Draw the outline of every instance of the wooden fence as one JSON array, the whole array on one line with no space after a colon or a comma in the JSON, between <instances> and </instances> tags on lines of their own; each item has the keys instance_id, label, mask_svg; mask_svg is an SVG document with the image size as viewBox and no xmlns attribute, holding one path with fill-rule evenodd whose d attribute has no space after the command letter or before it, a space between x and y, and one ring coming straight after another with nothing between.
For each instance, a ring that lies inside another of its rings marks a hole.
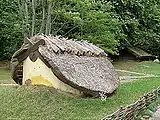
<instances>
[{"instance_id":1,"label":"wooden fence","mask_svg":"<svg viewBox=\"0 0 160 120\"><path fill-rule=\"evenodd\" d=\"M122 107L118 110L112 114L102 119L103 120L131 120L137 115L148 108L149 105L155 101L156 101L156 100L160 95L160 88L156 88L158 89L155 89L152 91L146 94L143 94L145 95L132 104L129 105L125 107Z\"/></svg>"}]
</instances>

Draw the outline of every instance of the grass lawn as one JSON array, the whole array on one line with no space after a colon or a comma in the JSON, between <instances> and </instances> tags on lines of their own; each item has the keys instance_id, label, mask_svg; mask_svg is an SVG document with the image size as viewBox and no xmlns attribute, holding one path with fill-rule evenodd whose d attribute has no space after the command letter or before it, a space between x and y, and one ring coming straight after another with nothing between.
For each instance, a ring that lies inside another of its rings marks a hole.
<instances>
[{"instance_id":1,"label":"grass lawn","mask_svg":"<svg viewBox=\"0 0 160 120\"><path fill-rule=\"evenodd\" d=\"M131 103L136 100L145 93L159 86L160 86L160 79L158 78L151 78L153 79L148 79L136 81L132 83L125 83L121 85L116 94L111 97L110 97L105 101L101 101L101 99L83 98L74 97L71 95L67 95L63 93L58 92L52 88L45 87L41 86L37 87L36 86L28 87L23 86L21 87L2 87L1 85L0 92L0 104L1 102L0 109L0 118L1 120L5 120L6 118L10 119L12 118L16 119L16 118L24 120L24 119L39 120L39 119L44 120L48 119L51 120L51 119L56 120L65 120L63 119L72 120L84 120L88 119L91 120L95 120L100 119L116 110L121 106Z\"/></svg>"},{"instance_id":2,"label":"grass lawn","mask_svg":"<svg viewBox=\"0 0 160 120\"><path fill-rule=\"evenodd\" d=\"M118 109L122 106L129 104L136 100L140 97L145 93L150 91L154 88L160 87L160 78L148 78L146 79L142 79L132 82L122 84L115 94L110 97L105 101L103 101L99 98L95 99L91 98L82 98L71 95L61 92L49 87L39 86L29 86L31 87L23 86L19 87L15 86L14 87L8 86L0 86L0 104L1 102L0 109L0 120L8 120L12 119L25 120L97 120L102 118ZM143 72L149 74L149 73L159 75L160 65L155 63L147 62L141 63L143 62L129 63L126 64L120 63L115 64L116 68L133 71L139 72ZM10 73L8 69L0 69L0 83L11 83L15 82L10 78ZM130 65L130 67L127 66Z\"/></svg>"},{"instance_id":3,"label":"grass lawn","mask_svg":"<svg viewBox=\"0 0 160 120\"><path fill-rule=\"evenodd\" d=\"M0 68L0 83L15 83L11 78L11 74L9 69L7 68Z\"/></svg>"}]
</instances>

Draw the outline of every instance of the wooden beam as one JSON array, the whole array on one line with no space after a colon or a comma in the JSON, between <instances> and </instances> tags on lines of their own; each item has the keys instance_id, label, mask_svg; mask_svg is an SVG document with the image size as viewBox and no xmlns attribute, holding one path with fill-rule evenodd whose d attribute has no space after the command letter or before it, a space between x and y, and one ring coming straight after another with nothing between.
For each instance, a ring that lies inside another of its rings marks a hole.
<instances>
[{"instance_id":1,"label":"wooden beam","mask_svg":"<svg viewBox=\"0 0 160 120\"><path fill-rule=\"evenodd\" d=\"M42 40L40 40L36 43L30 46L27 51L22 54L21 54L18 56L17 57L18 61L21 62L27 58L30 54L31 53L36 51L39 47L39 45L44 45L45 43L45 41L41 39Z\"/></svg>"}]
</instances>

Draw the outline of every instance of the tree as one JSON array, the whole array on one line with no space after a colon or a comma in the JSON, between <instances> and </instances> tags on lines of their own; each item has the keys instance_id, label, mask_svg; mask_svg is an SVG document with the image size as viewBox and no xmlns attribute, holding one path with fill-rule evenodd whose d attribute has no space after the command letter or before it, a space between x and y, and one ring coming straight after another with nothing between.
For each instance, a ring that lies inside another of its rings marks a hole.
<instances>
[{"instance_id":1,"label":"tree","mask_svg":"<svg viewBox=\"0 0 160 120\"><path fill-rule=\"evenodd\" d=\"M112 11L114 11L116 15L116 19L117 17L121 23L122 32L127 36L127 39L122 39L120 42L120 49L121 49L127 46L137 46L155 55L160 55L160 2L157 0L125 0L127 1L119 0L109 0L107 1L111 2L114 7L113 7Z\"/></svg>"},{"instance_id":2,"label":"tree","mask_svg":"<svg viewBox=\"0 0 160 120\"><path fill-rule=\"evenodd\" d=\"M119 27L119 22L114 18L111 9L111 5L109 4L106 5L102 3L104 2L99 1L85 0L55 0L49 1L39 0L35 2L26 0L25 2L20 0L19 4L20 12L22 17L22 21L24 21L22 25L25 34L27 32L27 36L32 36L35 34L42 34L42 33L46 35L52 34L53 35L61 35L65 37L74 38L82 40L82 39L87 40L99 45L101 47L107 52L109 53L116 54L117 52L118 40L123 36L120 31Z\"/></svg>"},{"instance_id":3,"label":"tree","mask_svg":"<svg viewBox=\"0 0 160 120\"><path fill-rule=\"evenodd\" d=\"M22 38L20 22L18 15L17 1L15 0L1 0L0 3L1 8L0 9L0 41L0 59L10 59L12 54L16 51L19 46L20 46L21 42L20 42Z\"/></svg>"}]
</instances>

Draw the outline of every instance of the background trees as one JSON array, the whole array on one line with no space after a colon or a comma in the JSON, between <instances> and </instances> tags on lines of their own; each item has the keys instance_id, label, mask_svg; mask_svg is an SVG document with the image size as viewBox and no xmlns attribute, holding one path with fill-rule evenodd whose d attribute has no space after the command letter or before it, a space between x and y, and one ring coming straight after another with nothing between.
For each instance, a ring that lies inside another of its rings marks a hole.
<instances>
[{"instance_id":1,"label":"background trees","mask_svg":"<svg viewBox=\"0 0 160 120\"><path fill-rule=\"evenodd\" d=\"M17 7L17 0L1 0L0 3L0 59L9 59L17 48L19 47L19 43L20 44L22 39L21 26L20 24L21 22L19 18L18 13L19 9Z\"/></svg>"},{"instance_id":2,"label":"background trees","mask_svg":"<svg viewBox=\"0 0 160 120\"><path fill-rule=\"evenodd\" d=\"M107 52L114 54L118 53L117 49L118 41L121 34L119 27L119 23L117 19L113 18L113 13L111 10L111 5L109 4L105 4L104 5L102 1L84 0L52 0L54 1L37 0L36 2L26 0L25 2L20 0L19 4L20 8L20 12L22 17L22 21L24 21L22 26L24 31L24 36L32 36L35 34L42 33L48 35L48 34L57 35L61 35L65 37L74 38L82 40L82 39L87 40L99 45L101 47Z\"/></svg>"},{"instance_id":3,"label":"background trees","mask_svg":"<svg viewBox=\"0 0 160 120\"><path fill-rule=\"evenodd\" d=\"M156 55L160 55L160 4L159 0L124 0L126 1L120 0L107 0L114 6L112 9L116 15L116 16L121 24L121 28L123 33L128 37L119 42L121 43L120 47L122 48L126 46L136 46L148 51L149 52Z\"/></svg>"},{"instance_id":4,"label":"background trees","mask_svg":"<svg viewBox=\"0 0 160 120\"><path fill-rule=\"evenodd\" d=\"M160 52L160 2L157 0L110 0L106 1L100 0L50 0L15 0L11 1L7 0L2 0L1 3L1 10L0 8L1 19L0 23L2 27L0 29L1 38L0 39L0 59L10 59L12 54L19 46L23 40L24 37L29 37L34 35L43 33L44 34L61 35L65 37L87 40L97 44L107 52L113 54L117 54L118 50L122 49L127 46L137 46L152 53L159 56Z\"/></svg>"}]
</instances>

